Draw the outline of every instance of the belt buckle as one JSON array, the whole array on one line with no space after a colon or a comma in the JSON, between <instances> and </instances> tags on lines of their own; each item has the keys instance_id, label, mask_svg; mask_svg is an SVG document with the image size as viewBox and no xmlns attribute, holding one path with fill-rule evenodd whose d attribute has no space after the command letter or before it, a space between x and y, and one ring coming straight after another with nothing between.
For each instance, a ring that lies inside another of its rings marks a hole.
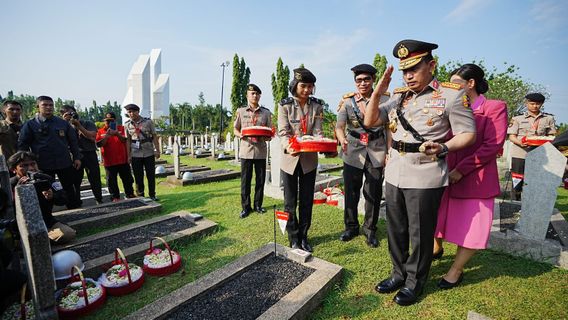
<instances>
[{"instance_id":1,"label":"belt buckle","mask_svg":"<svg viewBox=\"0 0 568 320\"><path fill-rule=\"evenodd\" d=\"M398 146L397 150L401 156L404 156L406 154L405 149L405 142L403 141L399 141L398 144Z\"/></svg>"}]
</instances>

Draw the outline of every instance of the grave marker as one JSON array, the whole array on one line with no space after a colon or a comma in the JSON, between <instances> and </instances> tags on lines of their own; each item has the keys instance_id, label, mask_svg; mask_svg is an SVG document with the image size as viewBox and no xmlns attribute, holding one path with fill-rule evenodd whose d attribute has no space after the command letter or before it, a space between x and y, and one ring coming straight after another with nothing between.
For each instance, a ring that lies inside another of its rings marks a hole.
<instances>
[{"instance_id":1,"label":"grave marker","mask_svg":"<svg viewBox=\"0 0 568 320\"><path fill-rule=\"evenodd\" d=\"M176 178L179 178L180 176L180 147L177 141L175 141L173 147L173 152L174 170L174 174Z\"/></svg>"}]
</instances>

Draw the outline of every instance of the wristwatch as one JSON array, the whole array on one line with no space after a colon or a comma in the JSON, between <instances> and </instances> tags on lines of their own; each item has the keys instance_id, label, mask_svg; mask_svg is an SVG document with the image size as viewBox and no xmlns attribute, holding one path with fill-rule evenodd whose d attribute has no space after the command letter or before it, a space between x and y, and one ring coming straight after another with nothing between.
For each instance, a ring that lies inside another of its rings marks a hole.
<instances>
[{"instance_id":1,"label":"wristwatch","mask_svg":"<svg viewBox=\"0 0 568 320\"><path fill-rule=\"evenodd\" d=\"M436 158L442 159L446 157L449 151L448 147L443 143L440 143L441 147L442 147L442 151L436 155L438 157Z\"/></svg>"}]
</instances>

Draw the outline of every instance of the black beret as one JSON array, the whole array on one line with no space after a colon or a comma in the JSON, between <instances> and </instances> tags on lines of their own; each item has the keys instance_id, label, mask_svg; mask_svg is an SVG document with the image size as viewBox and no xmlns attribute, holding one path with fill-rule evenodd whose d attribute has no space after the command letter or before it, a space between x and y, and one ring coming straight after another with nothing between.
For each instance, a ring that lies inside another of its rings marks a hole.
<instances>
[{"instance_id":1,"label":"black beret","mask_svg":"<svg viewBox=\"0 0 568 320\"><path fill-rule=\"evenodd\" d=\"M312 72L305 68L298 68L293 70L294 74L294 80L305 83L314 83L316 82L316 78L314 74Z\"/></svg>"},{"instance_id":2,"label":"black beret","mask_svg":"<svg viewBox=\"0 0 568 320\"><path fill-rule=\"evenodd\" d=\"M124 109L129 110L134 110L138 111L141 109L135 104L129 104L125 106Z\"/></svg>"},{"instance_id":3,"label":"black beret","mask_svg":"<svg viewBox=\"0 0 568 320\"><path fill-rule=\"evenodd\" d=\"M545 99L545 96L540 93L530 93L526 95L525 98L530 101L540 103L544 103Z\"/></svg>"},{"instance_id":4,"label":"black beret","mask_svg":"<svg viewBox=\"0 0 568 320\"><path fill-rule=\"evenodd\" d=\"M350 69L352 70L355 76L356 76L363 73L369 74L373 76L375 76L377 69L371 65L367 64L359 64Z\"/></svg>"},{"instance_id":5,"label":"black beret","mask_svg":"<svg viewBox=\"0 0 568 320\"><path fill-rule=\"evenodd\" d=\"M432 50L438 48L438 45L436 44L421 41L406 39L408 40L403 40L397 43L393 49L393 56L400 59L399 66L399 70L404 70L414 66L420 62L423 57L431 53Z\"/></svg>"},{"instance_id":6,"label":"black beret","mask_svg":"<svg viewBox=\"0 0 568 320\"><path fill-rule=\"evenodd\" d=\"M247 85L247 91L254 91L260 94L262 94L262 92L260 88L256 85L251 83Z\"/></svg>"}]
</instances>

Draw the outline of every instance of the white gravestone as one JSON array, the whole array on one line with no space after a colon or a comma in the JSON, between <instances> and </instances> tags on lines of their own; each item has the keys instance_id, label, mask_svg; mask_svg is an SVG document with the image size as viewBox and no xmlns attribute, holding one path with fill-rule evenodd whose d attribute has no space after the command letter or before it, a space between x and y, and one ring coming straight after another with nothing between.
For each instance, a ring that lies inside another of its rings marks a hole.
<instances>
[{"instance_id":1,"label":"white gravestone","mask_svg":"<svg viewBox=\"0 0 568 320\"><path fill-rule=\"evenodd\" d=\"M547 143L526 154L524 180L521 209L522 214L517 226L517 230L526 237L538 240L544 240L553 211L554 206L557 196L557 189L561 182L567 160L551 143Z\"/></svg>"},{"instance_id":2,"label":"white gravestone","mask_svg":"<svg viewBox=\"0 0 568 320\"><path fill-rule=\"evenodd\" d=\"M212 136L211 156L214 160L216 157L217 140L217 136Z\"/></svg>"},{"instance_id":3,"label":"white gravestone","mask_svg":"<svg viewBox=\"0 0 568 320\"><path fill-rule=\"evenodd\" d=\"M235 161L239 162L238 161L240 160L239 155L239 150L240 138L236 137L235 136L233 143L233 150L235 154Z\"/></svg>"},{"instance_id":4,"label":"white gravestone","mask_svg":"<svg viewBox=\"0 0 568 320\"><path fill-rule=\"evenodd\" d=\"M231 141L232 139L231 134L229 131L226 136L224 148L225 151L227 151L231 149Z\"/></svg>"},{"instance_id":5,"label":"white gravestone","mask_svg":"<svg viewBox=\"0 0 568 320\"><path fill-rule=\"evenodd\" d=\"M204 142L204 136L202 133L200 136L200 148L204 148L205 147Z\"/></svg>"},{"instance_id":6,"label":"white gravestone","mask_svg":"<svg viewBox=\"0 0 568 320\"><path fill-rule=\"evenodd\" d=\"M174 173L176 178L180 178L180 147L177 141L175 141L173 145L173 153L174 169Z\"/></svg>"},{"instance_id":7,"label":"white gravestone","mask_svg":"<svg viewBox=\"0 0 568 320\"><path fill-rule=\"evenodd\" d=\"M271 185L277 187L281 186L281 146L280 137L274 136L270 142L270 157Z\"/></svg>"},{"instance_id":8,"label":"white gravestone","mask_svg":"<svg viewBox=\"0 0 568 320\"><path fill-rule=\"evenodd\" d=\"M194 155L195 150L194 149L194 137L192 133L190 136L189 144L190 152L191 155Z\"/></svg>"}]
</instances>

